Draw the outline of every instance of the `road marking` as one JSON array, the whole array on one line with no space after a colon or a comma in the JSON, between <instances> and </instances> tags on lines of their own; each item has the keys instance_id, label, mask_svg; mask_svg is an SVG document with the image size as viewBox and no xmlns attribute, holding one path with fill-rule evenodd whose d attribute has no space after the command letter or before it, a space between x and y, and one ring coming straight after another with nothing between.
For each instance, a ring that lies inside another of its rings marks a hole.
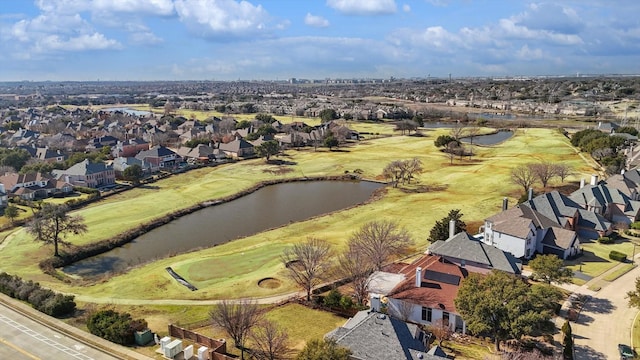
<instances>
[{"instance_id":1,"label":"road marking","mask_svg":"<svg viewBox=\"0 0 640 360\"><path fill-rule=\"evenodd\" d=\"M40 360L42 359L16 346L2 338L0 338L0 343L2 343L10 347L16 351L34 360Z\"/></svg>"},{"instance_id":2,"label":"road marking","mask_svg":"<svg viewBox=\"0 0 640 360\"><path fill-rule=\"evenodd\" d=\"M27 327L1 314L0 315L0 321L1 321L22 332L30 336L35 339L40 341L77 359L84 360L94 360L94 359L57 342L48 338L42 334L38 333Z\"/></svg>"}]
</instances>

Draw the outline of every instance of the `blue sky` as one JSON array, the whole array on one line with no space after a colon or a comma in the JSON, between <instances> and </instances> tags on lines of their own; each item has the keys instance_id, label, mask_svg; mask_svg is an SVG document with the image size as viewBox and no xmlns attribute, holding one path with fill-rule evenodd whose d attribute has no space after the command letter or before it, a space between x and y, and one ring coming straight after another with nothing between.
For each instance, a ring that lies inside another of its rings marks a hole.
<instances>
[{"instance_id":1,"label":"blue sky","mask_svg":"<svg viewBox=\"0 0 640 360\"><path fill-rule=\"evenodd\" d=\"M0 81L39 80L279 80L291 78L386 78L468 76L494 76L640 73L640 0L557 0L549 3L515 0L138 0L1 0L0 15Z\"/></svg>"}]
</instances>

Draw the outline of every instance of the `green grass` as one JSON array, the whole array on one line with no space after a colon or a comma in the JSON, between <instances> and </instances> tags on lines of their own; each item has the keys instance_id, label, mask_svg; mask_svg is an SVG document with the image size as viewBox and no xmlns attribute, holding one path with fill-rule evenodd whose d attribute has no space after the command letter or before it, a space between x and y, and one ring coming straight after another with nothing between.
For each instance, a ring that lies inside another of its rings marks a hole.
<instances>
[{"instance_id":1,"label":"green grass","mask_svg":"<svg viewBox=\"0 0 640 360\"><path fill-rule=\"evenodd\" d=\"M637 265L635 264L622 264L619 268L603 277L603 280L610 282L614 281L615 280L621 276L634 269Z\"/></svg>"},{"instance_id":2,"label":"green grass","mask_svg":"<svg viewBox=\"0 0 640 360\"><path fill-rule=\"evenodd\" d=\"M447 133L446 128L427 132L425 137L394 136L362 141L339 152L305 150L287 152L286 159L296 163L290 172L277 177L292 177L343 174L347 171L361 170L365 178L383 180L380 174L385 165L394 160L418 157L424 163L424 171L416 180L421 185L442 190L409 192L389 188L382 199L369 204L268 231L212 248L171 257L134 269L123 275L108 277L93 285L80 287L60 282L42 274L37 266L37 261L51 255L52 249L37 242L20 229L0 253L0 268L59 290L90 296L128 299L206 299L268 296L292 291L294 287L284 275L284 268L278 259L278 253L287 245L304 240L309 234L326 240L340 250L351 233L372 219L390 219L407 228L415 243L417 251L424 251L430 227L452 209L461 208L470 231L474 233L484 218L499 211L504 196L510 197L511 205L523 191L509 181L510 170L515 166L542 159L552 162L561 161L572 167L576 175L569 180L575 182L591 173L592 169L557 131L549 129L520 129L513 138L495 147L474 147L475 157L465 160L455 159L452 167L449 160L432 145L438 135ZM68 240L75 244L85 244L112 237L119 233L179 208L232 194L247 188L262 180L277 178L268 170L278 168L256 159L210 168L204 168L158 181L145 188L137 188L105 199L77 212L85 218L89 232L81 236L71 236ZM163 269L171 266L201 289L197 292L191 292L173 280ZM256 284L264 277L277 277L283 285L277 289L263 289ZM358 124L364 127L379 128L381 132L393 133L391 125ZM603 253L596 247L596 255Z\"/></svg>"},{"instance_id":3,"label":"green grass","mask_svg":"<svg viewBox=\"0 0 640 360\"><path fill-rule=\"evenodd\" d=\"M613 244L606 245L592 241L587 243L582 244L583 254L584 255L574 260L566 261L567 267L575 271L581 269L583 273L593 277L597 277L620 263L608 258L610 251L615 250L627 254L630 259L633 253L633 244L629 241L619 241Z\"/></svg>"},{"instance_id":4,"label":"green grass","mask_svg":"<svg viewBox=\"0 0 640 360\"><path fill-rule=\"evenodd\" d=\"M636 352L640 352L640 316L635 316L634 321L632 329L632 344L630 344L634 349Z\"/></svg>"},{"instance_id":5,"label":"green grass","mask_svg":"<svg viewBox=\"0 0 640 360\"><path fill-rule=\"evenodd\" d=\"M314 339L319 339L323 338L325 334L337 327L344 325L347 319L324 311L311 309L302 305L296 304L290 304L277 307L267 313L266 318L278 324L289 336L292 343L292 347L299 350L303 348L307 341Z\"/></svg>"}]
</instances>

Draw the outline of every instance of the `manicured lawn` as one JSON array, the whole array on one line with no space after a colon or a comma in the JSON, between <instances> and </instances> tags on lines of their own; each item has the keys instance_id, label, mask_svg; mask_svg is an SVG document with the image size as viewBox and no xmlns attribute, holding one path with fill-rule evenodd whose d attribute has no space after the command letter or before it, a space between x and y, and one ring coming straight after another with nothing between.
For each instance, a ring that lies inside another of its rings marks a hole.
<instances>
[{"instance_id":1,"label":"manicured lawn","mask_svg":"<svg viewBox=\"0 0 640 360\"><path fill-rule=\"evenodd\" d=\"M611 282L635 268L638 265L634 264L622 264L619 269L617 269L606 276L603 277L603 280Z\"/></svg>"},{"instance_id":2,"label":"manicured lawn","mask_svg":"<svg viewBox=\"0 0 640 360\"><path fill-rule=\"evenodd\" d=\"M582 256L574 260L567 261L566 263L570 269L576 271L580 269L584 273L590 276L595 277L600 275L620 263L609 258L610 251L615 250L627 254L630 259L633 253L633 245L630 241L620 240L615 243L607 245L598 243L594 241L582 244L583 252Z\"/></svg>"},{"instance_id":3,"label":"manicured lawn","mask_svg":"<svg viewBox=\"0 0 640 360\"><path fill-rule=\"evenodd\" d=\"M390 161L417 157L423 162L424 171L411 186L412 192L389 188L382 199L363 206L296 223L208 249L163 259L117 276L106 276L105 280L90 286L73 286L42 275L37 266L38 260L51 255L52 249L35 242L23 231L18 231L0 254L0 268L64 291L98 297L142 299L201 299L259 297L291 292L294 288L284 275L284 268L277 256L284 247L312 236L325 239L340 250L351 233L372 219L392 219L407 228L414 241L416 251L424 251L429 231L434 223L453 209L462 209L466 223L478 223L488 216L500 211L503 197L508 196L512 205L523 191L509 181L510 170L515 166L540 159L552 162L561 161L571 166L576 175L568 180L575 182L593 171L557 131L549 129L520 129L513 138L495 147L473 147L475 156L470 159L455 159L451 167L447 158L432 145L437 135L449 133L446 129L427 131L425 137L394 136L362 141L341 151L305 149L287 151L286 159L296 164L288 167L293 171L277 176L268 171L279 168L260 159L195 170L111 197L76 212L85 218L89 232L80 236L72 236L68 240L75 244L84 244L111 237L135 226L180 208L229 195L247 188L259 181L279 177L293 177L342 174L359 170L364 178L383 180L382 170ZM163 269L171 266L201 289L192 293L173 280ZM266 289L258 286L258 280L273 276L281 281L281 287ZM385 129L378 132L393 133L391 125L362 124L357 126ZM596 247L596 256L603 252Z\"/></svg>"}]
</instances>

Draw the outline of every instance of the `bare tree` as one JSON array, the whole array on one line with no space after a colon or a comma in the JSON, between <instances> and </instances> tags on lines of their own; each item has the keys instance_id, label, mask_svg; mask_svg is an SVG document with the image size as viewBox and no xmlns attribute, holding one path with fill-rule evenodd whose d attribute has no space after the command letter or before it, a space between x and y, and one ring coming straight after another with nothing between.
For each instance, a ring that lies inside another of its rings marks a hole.
<instances>
[{"instance_id":1,"label":"bare tree","mask_svg":"<svg viewBox=\"0 0 640 360\"><path fill-rule=\"evenodd\" d=\"M473 145L473 141L474 137L478 136L478 133L479 135L481 129L480 128L477 124L474 123L474 124L467 128L466 131L466 138L467 136L470 140L470 144Z\"/></svg>"},{"instance_id":2,"label":"bare tree","mask_svg":"<svg viewBox=\"0 0 640 360\"><path fill-rule=\"evenodd\" d=\"M394 188L398 186L398 185L404 177L404 167L401 160L395 160L388 164L383 170L383 175L386 179L390 179L391 183Z\"/></svg>"},{"instance_id":3,"label":"bare tree","mask_svg":"<svg viewBox=\"0 0 640 360\"><path fill-rule=\"evenodd\" d=\"M403 163L404 169L404 176L403 180L407 183L411 183L411 181L414 177L414 174L423 172L422 161L416 157L412 158L414 159L404 161Z\"/></svg>"},{"instance_id":4,"label":"bare tree","mask_svg":"<svg viewBox=\"0 0 640 360\"><path fill-rule=\"evenodd\" d=\"M514 184L519 185L523 187L525 194L531 187L536 179L536 177L532 170L530 166L526 165L521 165L512 169L511 174L511 180Z\"/></svg>"},{"instance_id":5,"label":"bare tree","mask_svg":"<svg viewBox=\"0 0 640 360\"><path fill-rule=\"evenodd\" d=\"M250 330L260 322L262 318L262 314L257 303L250 300L242 300L235 302L228 300L223 300L213 308L209 314L213 324L223 328L233 340L236 347L241 350L241 358L244 358L245 343L249 334Z\"/></svg>"},{"instance_id":6,"label":"bare tree","mask_svg":"<svg viewBox=\"0 0 640 360\"><path fill-rule=\"evenodd\" d=\"M340 276L350 280L349 284L354 294L356 300L359 305L363 305L368 293L368 287L370 279L370 276L374 269L373 265L365 254L356 247L350 245L346 251L338 257L337 266L337 270Z\"/></svg>"},{"instance_id":7,"label":"bare tree","mask_svg":"<svg viewBox=\"0 0 640 360\"><path fill-rule=\"evenodd\" d=\"M434 321L432 325L427 328L436 338L439 342L439 346L443 346L443 342L450 340L453 334L449 324L442 319L437 319L439 320Z\"/></svg>"},{"instance_id":8,"label":"bare tree","mask_svg":"<svg viewBox=\"0 0 640 360\"><path fill-rule=\"evenodd\" d=\"M459 121L451 128L450 133L450 134L458 143L463 136L464 138L465 129L466 129L464 125L461 121Z\"/></svg>"},{"instance_id":9,"label":"bare tree","mask_svg":"<svg viewBox=\"0 0 640 360\"><path fill-rule=\"evenodd\" d=\"M292 351L289 347L289 337L287 332L277 326L274 322L267 320L263 320L258 326L251 330L250 337L255 347L251 352L255 359L260 360L282 360L289 359Z\"/></svg>"},{"instance_id":10,"label":"bare tree","mask_svg":"<svg viewBox=\"0 0 640 360\"><path fill-rule=\"evenodd\" d=\"M76 234L80 234L86 232L87 228L83 218L80 216L70 216L68 213L70 209L67 205L62 204L60 205L46 203L41 206L39 211L34 213L32 220L27 225L27 232L35 236L37 240L54 245L54 256L59 257L59 244L67 244L63 239L66 235L71 233Z\"/></svg>"},{"instance_id":11,"label":"bare tree","mask_svg":"<svg viewBox=\"0 0 640 360\"><path fill-rule=\"evenodd\" d=\"M541 162L527 165L530 167L531 171L534 175L541 183L544 188L546 188L549 181L556 175L555 171L555 167L552 163L545 161Z\"/></svg>"},{"instance_id":12,"label":"bare tree","mask_svg":"<svg viewBox=\"0 0 640 360\"><path fill-rule=\"evenodd\" d=\"M354 249L363 254L374 266L375 270L381 270L383 265L392 258L402 255L407 253L412 244L412 240L406 230L394 222L383 220L378 221L372 221L363 225L358 231L351 236L350 240L350 244Z\"/></svg>"},{"instance_id":13,"label":"bare tree","mask_svg":"<svg viewBox=\"0 0 640 360\"><path fill-rule=\"evenodd\" d=\"M450 164L451 166L456 155L460 148L460 143L457 141L452 141L448 143L445 151L450 160Z\"/></svg>"},{"instance_id":14,"label":"bare tree","mask_svg":"<svg viewBox=\"0 0 640 360\"><path fill-rule=\"evenodd\" d=\"M296 244L289 248L285 249L281 258L285 266L289 270L288 275L294 282L305 290L307 301L310 301L312 289L320 283L332 265L330 259L331 253L331 249L329 244L323 240L313 237L309 237L305 242Z\"/></svg>"},{"instance_id":15,"label":"bare tree","mask_svg":"<svg viewBox=\"0 0 640 360\"><path fill-rule=\"evenodd\" d=\"M414 307L412 303L407 301L394 301L395 306L389 306L389 311L391 315L400 319L406 322L409 321Z\"/></svg>"},{"instance_id":16,"label":"bare tree","mask_svg":"<svg viewBox=\"0 0 640 360\"><path fill-rule=\"evenodd\" d=\"M564 183L565 179L573 174L572 170L571 169L568 165L561 163L559 164L555 164L554 167L554 171L556 175L560 177L562 183Z\"/></svg>"}]
</instances>

